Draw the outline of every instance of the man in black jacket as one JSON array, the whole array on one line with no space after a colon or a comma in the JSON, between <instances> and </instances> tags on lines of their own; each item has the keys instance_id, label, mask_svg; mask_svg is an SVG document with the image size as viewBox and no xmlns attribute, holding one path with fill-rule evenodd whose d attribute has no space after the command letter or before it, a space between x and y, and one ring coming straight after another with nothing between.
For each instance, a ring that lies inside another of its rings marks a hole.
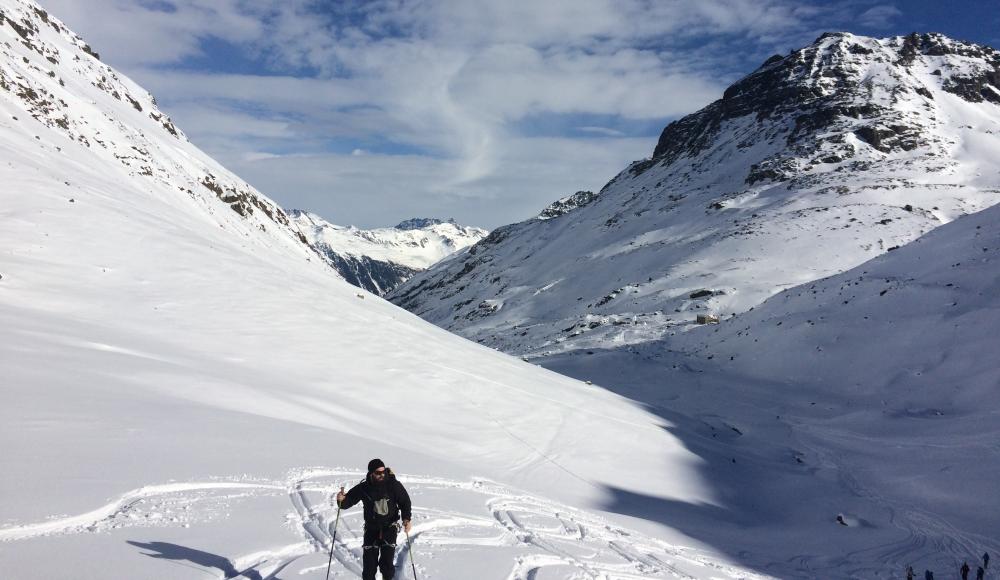
<instances>
[{"instance_id":1,"label":"man in black jacket","mask_svg":"<svg viewBox=\"0 0 1000 580\"><path fill-rule=\"evenodd\" d=\"M347 509L363 501L364 519L363 554L363 580L375 580L377 567L381 572L383 580L391 580L394 576L393 560L401 512L402 518L402 525L408 534L411 528L411 503L408 494L402 485L380 459L372 459L369 463L366 479L345 493L341 490L336 497L338 505L341 509Z\"/></svg>"}]
</instances>

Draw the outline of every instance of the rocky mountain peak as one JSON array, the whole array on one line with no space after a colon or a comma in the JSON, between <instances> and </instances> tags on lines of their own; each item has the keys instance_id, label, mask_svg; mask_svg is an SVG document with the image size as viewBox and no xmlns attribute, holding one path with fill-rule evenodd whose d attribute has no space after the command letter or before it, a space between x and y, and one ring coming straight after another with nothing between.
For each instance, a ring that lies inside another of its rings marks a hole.
<instances>
[{"instance_id":1,"label":"rocky mountain peak","mask_svg":"<svg viewBox=\"0 0 1000 580\"><path fill-rule=\"evenodd\" d=\"M554 202L535 219L499 228L467 252L411 279L393 293L392 300L428 320L501 350L522 354L648 341L687 328L701 318L739 315L784 288L841 272L915 239L945 222L1000 202L1000 81L997 51L932 33L879 39L830 32L800 50L770 58L703 109L668 124L650 158L630 164L596 194L581 192Z\"/></svg>"},{"instance_id":2,"label":"rocky mountain peak","mask_svg":"<svg viewBox=\"0 0 1000 580\"><path fill-rule=\"evenodd\" d=\"M448 218L447 220L443 220L435 218L410 218L412 219L405 220L396 225L394 229L403 230L413 230L424 229L436 225L446 223L454 225L456 224L454 218Z\"/></svg>"},{"instance_id":3,"label":"rocky mountain peak","mask_svg":"<svg viewBox=\"0 0 1000 580\"><path fill-rule=\"evenodd\" d=\"M663 131L651 159L632 170L637 174L655 165L666 165L701 154L714 144L724 122L749 117L771 126L764 128L772 139L781 137L789 149L757 164L744 176L747 185L766 180L785 180L815 164L837 162L864 155L864 145L881 153L912 150L932 144L925 128L933 119L931 88L938 88L972 102L1000 102L1000 55L992 48L954 40L939 34L916 34L879 40L846 33L825 33L811 45L785 56L774 55L755 71L727 88L721 98L701 111L669 124Z\"/></svg>"},{"instance_id":4,"label":"rocky mountain peak","mask_svg":"<svg viewBox=\"0 0 1000 580\"><path fill-rule=\"evenodd\" d=\"M586 205L597 199L597 194L591 191L578 191L572 195L560 199L546 207L538 216L539 219L549 219L563 215L573 210Z\"/></svg>"}]
</instances>

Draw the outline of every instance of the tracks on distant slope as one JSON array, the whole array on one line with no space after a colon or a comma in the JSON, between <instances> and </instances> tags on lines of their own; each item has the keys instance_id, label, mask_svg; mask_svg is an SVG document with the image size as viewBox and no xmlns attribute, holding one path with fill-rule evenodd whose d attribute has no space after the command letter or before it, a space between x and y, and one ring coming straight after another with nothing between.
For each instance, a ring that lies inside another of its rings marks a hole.
<instances>
[{"instance_id":1,"label":"tracks on distant slope","mask_svg":"<svg viewBox=\"0 0 1000 580\"><path fill-rule=\"evenodd\" d=\"M856 565L849 571L852 575L867 576L883 572L886 565L899 571L920 559L923 554L945 554L959 562L985 550L991 553L1000 552L1000 542L993 538L963 531L941 516L905 501L887 497L855 475L856 469L844 453L811 441L820 436L826 441L868 441L862 437L848 432L809 425L797 424L800 434L800 446L816 458L816 462L835 472L842 487L858 498L862 498L888 513L888 523L906 534L902 539L847 553L842 556L843 562L877 562L881 566L868 569ZM802 556L800 567L822 574L826 564L814 562L812 557ZM893 441L894 445L907 445L916 450L926 447L949 447L936 441L899 443Z\"/></svg>"}]
</instances>

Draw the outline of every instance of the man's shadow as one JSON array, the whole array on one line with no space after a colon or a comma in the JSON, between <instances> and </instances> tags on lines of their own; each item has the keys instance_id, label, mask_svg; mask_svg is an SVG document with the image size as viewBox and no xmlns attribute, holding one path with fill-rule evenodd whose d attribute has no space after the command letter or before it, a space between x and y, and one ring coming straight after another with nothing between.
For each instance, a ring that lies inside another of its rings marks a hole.
<instances>
[{"instance_id":1,"label":"man's shadow","mask_svg":"<svg viewBox=\"0 0 1000 580\"><path fill-rule=\"evenodd\" d=\"M251 580L264 580L261 574L252 567L242 571L236 569L234 565L229 559L215 554L170 543L156 541L147 543L132 541L126 542L141 549L151 551L143 554L154 558L179 561L188 561L206 568L215 568L223 572L225 579L244 578Z\"/></svg>"}]
</instances>

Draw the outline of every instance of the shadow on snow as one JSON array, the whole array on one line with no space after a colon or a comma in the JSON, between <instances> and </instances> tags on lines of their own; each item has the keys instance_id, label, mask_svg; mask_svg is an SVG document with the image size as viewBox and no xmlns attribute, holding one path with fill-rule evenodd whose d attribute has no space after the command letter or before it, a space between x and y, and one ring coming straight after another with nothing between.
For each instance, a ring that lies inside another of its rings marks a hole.
<instances>
[{"instance_id":1,"label":"shadow on snow","mask_svg":"<svg viewBox=\"0 0 1000 580\"><path fill-rule=\"evenodd\" d=\"M155 541L146 543L128 540L127 543L149 552L143 554L153 558L177 561L185 561L193 563L205 568L214 568L222 572L224 578L228 579L243 578L250 580L264 580L261 574L252 567L242 571L236 569L233 563L228 559L219 555L171 543Z\"/></svg>"},{"instance_id":2,"label":"shadow on snow","mask_svg":"<svg viewBox=\"0 0 1000 580\"><path fill-rule=\"evenodd\" d=\"M711 505L685 502L612 487L605 488L610 498L603 509L667 525L715 549L736 563L761 573L788 578L900 577L908 564L917 570L956 571L962 560L993 546L987 536L961 533L947 522L948 505L935 505L936 514L897 500L885 489L881 494L865 487L869 474L851 472L855 456L891 458L886 446L874 438L850 445L817 439L810 426L859 411L838 398L792 385L749 379L729 373L711 361L698 360L667 350L661 342L639 348L561 354L536 361L549 370L595 384L632 400L670 423L664 428L704 462L697 469L715 501ZM948 530L954 530L963 541L950 541Z\"/></svg>"}]
</instances>

